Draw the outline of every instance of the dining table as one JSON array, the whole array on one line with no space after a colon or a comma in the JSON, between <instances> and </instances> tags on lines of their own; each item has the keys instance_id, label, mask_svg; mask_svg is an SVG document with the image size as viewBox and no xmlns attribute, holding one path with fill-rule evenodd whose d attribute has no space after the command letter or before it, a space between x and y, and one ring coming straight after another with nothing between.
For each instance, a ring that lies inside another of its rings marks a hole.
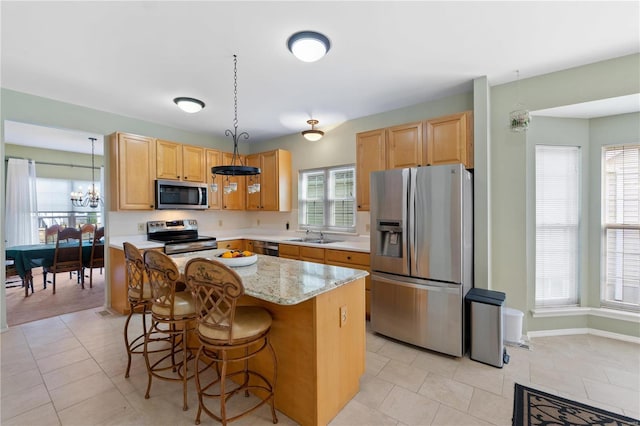
<instances>
[{"instance_id":1,"label":"dining table","mask_svg":"<svg viewBox=\"0 0 640 426\"><path fill-rule=\"evenodd\" d=\"M16 270L23 281L25 289L25 297L29 296L29 287L31 286L33 294L33 280L32 269L37 267L46 266L52 266L56 248L56 243L48 243L46 244L40 244L11 246L6 248L6 258L14 259ZM82 242L82 254L83 264L88 264L91 256L92 244L92 240L87 240ZM73 245L77 243L65 242L60 242L61 247Z\"/></svg>"}]
</instances>

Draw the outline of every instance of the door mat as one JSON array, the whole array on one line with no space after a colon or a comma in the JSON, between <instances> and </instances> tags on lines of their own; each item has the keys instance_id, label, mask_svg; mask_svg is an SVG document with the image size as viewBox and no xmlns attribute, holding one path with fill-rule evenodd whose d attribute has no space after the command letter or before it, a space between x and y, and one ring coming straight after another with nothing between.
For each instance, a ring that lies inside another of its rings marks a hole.
<instances>
[{"instance_id":1,"label":"door mat","mask_svg":"<svg viewBox=\"0 0 640 426\"><path fill-rule=\"evenodd\" d=\"M636 426L640 425L640 420L607 411L524 386L515 383L514 406L512 424L516 426L551 425L573 425L577 426L586 425L605 425Z\"/></svg>"}]
</instances>

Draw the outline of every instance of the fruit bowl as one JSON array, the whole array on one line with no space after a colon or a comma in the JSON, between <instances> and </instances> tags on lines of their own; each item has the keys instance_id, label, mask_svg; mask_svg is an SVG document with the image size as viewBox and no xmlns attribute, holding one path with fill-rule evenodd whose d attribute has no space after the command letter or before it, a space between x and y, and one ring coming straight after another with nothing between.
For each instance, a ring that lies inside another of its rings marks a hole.
<instances>
[{"instance_id":1,"label":"fruit bowl","mask_svg":"<svg viewBox=\"0 0 640 426\"><path fill-rule=\"evenodd\" d=\"M215 257L215 260L220 262L230 267L235 267L246 266L251 265L257 262L258 255L248 252L240 252L231 250L233 251L223 253ZM234 257L222 257L227 253L231 253L232 256L238 253L242 253L241 255L237 255Z\"/></svg>"}]
</instances>

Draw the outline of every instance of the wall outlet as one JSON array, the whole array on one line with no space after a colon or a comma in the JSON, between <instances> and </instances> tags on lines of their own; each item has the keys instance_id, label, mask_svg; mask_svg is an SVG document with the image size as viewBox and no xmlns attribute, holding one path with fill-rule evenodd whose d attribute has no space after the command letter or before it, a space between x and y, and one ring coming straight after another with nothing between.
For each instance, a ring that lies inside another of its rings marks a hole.
<instances>
[{"instance_id":1,"label":"wall outlet","mask_svg":"<svg viewBox=\"0 0 640 426\"><path fill-rule=\"evenodd\" d=\"M222 227L223 226L223 222L224 221L220 220L218 222L219 227Z\"/></svg>"},{"instance_id":2,"label":"wall outlet","mask_svg":"<svg viewBox=\"0 0 640 426\"><path fill-rule=\"evenodd\" d=\"M137 225L138 233L145 233L146 231L146 224L144 223L138 223Z\"/></svg>"},{"instance_id":3,"label":"wall outlet","mask_svg":"<svg viewBox=\"0 0 640 426\"><path fill-rule=\"evenodd\" d=\"M342 327L346 324L347 320L347 306L345 305L340 307L340 312L339 310L340 316L340 327Z\"/></svg>"}]
</instances>

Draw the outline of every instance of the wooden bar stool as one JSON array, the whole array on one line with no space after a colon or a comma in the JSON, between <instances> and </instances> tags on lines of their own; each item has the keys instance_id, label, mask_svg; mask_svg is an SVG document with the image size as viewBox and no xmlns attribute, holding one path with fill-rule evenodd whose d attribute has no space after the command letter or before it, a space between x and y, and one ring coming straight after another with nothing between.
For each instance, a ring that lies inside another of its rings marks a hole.
<instances>
[{"instance_id":1,"label":"wooden bar stool","mask_svg":"<svg viewBox=\"0 0 640 426\"><path fill-rule=\"evenodd\" d=\"M185 274L187 285L192 290L196 305L197 318L196 333L200 342L200 346L196 356L196 365L200 365L201 358L205 361L215 363L217 375L202 384L204 369L196 371L196 385L199 401L199 405L195 423L200 425L200 415L203 410L210 416L225 425L250 413L266 403L270 403L273 423L278 423L274 405L274 392L277 374L277 358L269 339L272 320L271 314L264 308L253 306L237 306L238 299L244 294L244 287L237 273L221 263L201 258L189 260L185 267ZM273 359L273 377L271 381L260 372L249 369L249 359L254 357L267 348ZM259 399L258 403L234 415L227 414L227 401L242 391L248 398L250 390ZM219 414L215 413L205 405L205 399L219 399ZM230 388L227 379L234 379ZM242 364L238 370L232 366Z\"/></svg>"},{"instance_id":2,"label":"wooden bar stool","mask_svg":"<svg viewBox=\"0 0 640 426\"><path fill-rule=\"evenodd\" d=\"M170 257L160 251L146 250L143 257L147 276L151 285L152 295L151 315L152 321L150 329L147 331L144 343L144 353L148 376L148 383L145 398L149 399L152 380L153 376L163 380L183 382L183 410L188 410L187 397L187 381L194 376L193 372L189 374L188 363L195 358L187 344L188 333L193 330L193 325L196 319L195 306L192 295L189 291L176 291L176 287L180 274L176 265ZM182 355L181 361L176 357L181 351ZM149 355L156 355L152 361Z\"/></svg>"},{"instance_id":3,"label":"wooden bar stool","mask_svg":"<svg viewBox=\"0 0 640 426\"><path fill-rule=\"evenodd\" d=\"M145 272L144 261L139 249L129 242L123 242L126 263L128 291L129 313L124 326L124 338L128 356L128 360L125 378L129 377L132 358L132 354L139 354L143 355L144 349L144 341L147 330L146 314L150 313L150 309L152 302L150 284L146 283L144 278ZM132 340L129 337L129 327L131 319L134 313L142 314L143 332Z\"/></svg>"}]
</instances>

